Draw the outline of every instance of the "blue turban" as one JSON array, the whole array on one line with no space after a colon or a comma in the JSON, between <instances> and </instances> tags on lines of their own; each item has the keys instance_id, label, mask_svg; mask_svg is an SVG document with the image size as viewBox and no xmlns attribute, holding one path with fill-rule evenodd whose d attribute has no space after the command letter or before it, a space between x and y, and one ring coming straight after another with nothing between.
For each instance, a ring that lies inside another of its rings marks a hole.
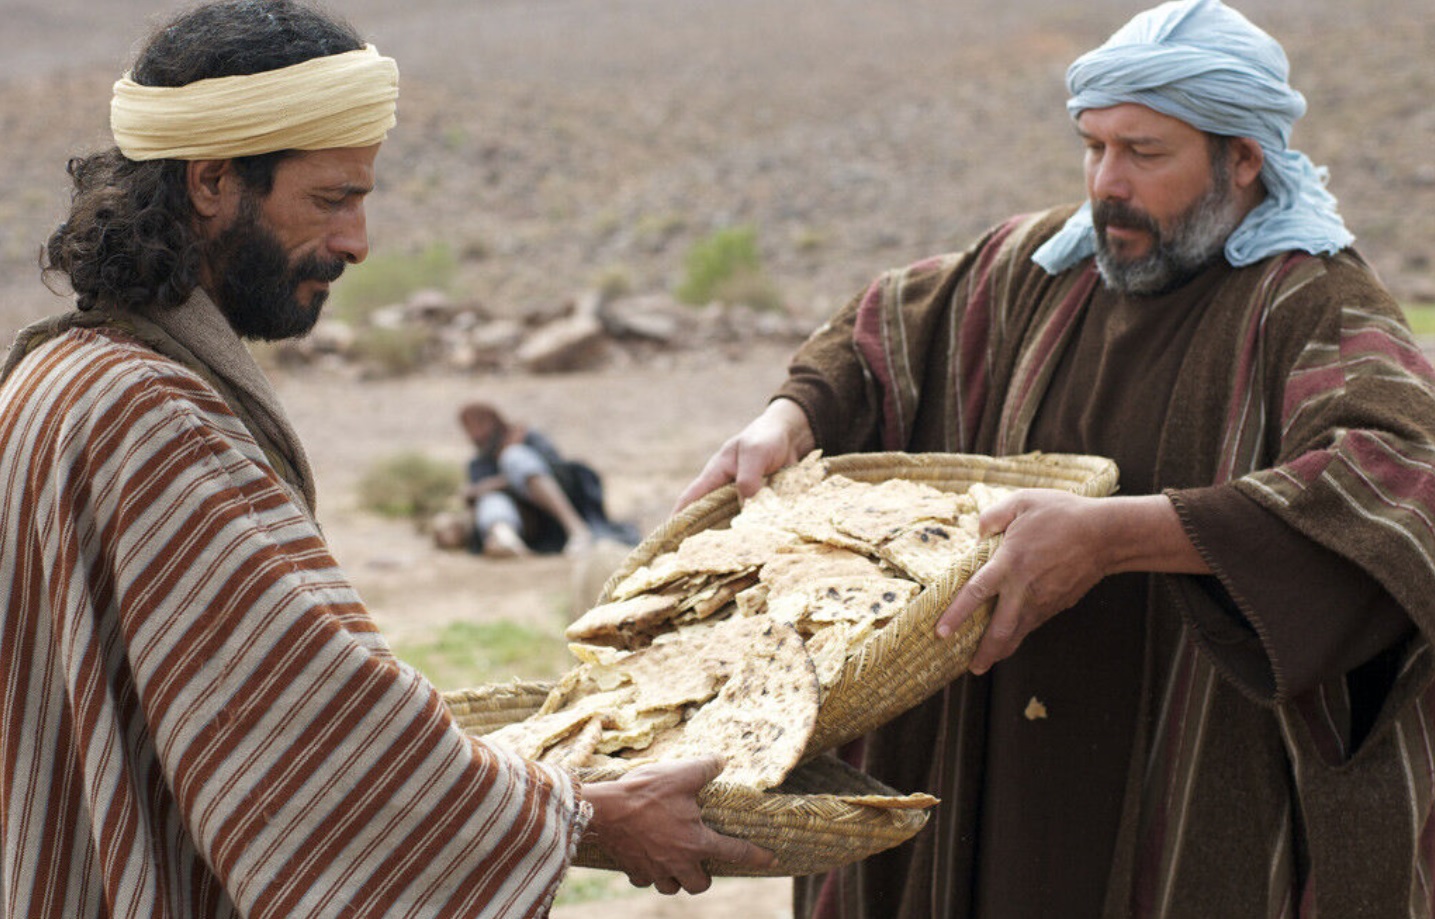
<instances>
[{"instance_id":1,"label":"blue turban","mask_svg":"<svg viewBox=\"0 0 1435 919\"><path fill-rule=\"evenodd\" d=\"M1083 111L1133 102L1176 118L1209 133L1255 139L1265 152L1261 178L1268 195L1227 239L1224 253L1231 264L1240 267L1282 251L1301 250L1313 253L1334 253L1354 240L1337 211L1335 198L1326 190L1327 171L1287 145L1293 124L1306 111L1305 99L1288 84L1289 64L1279 43L1219 0L1176 0L1140 13L1098 48L1078 58L1067 71L1068 111L1074 119ZM1089 201L1032 258L1050 273L1057 274L1096 251Z\"/></svg>"}]
</instances>

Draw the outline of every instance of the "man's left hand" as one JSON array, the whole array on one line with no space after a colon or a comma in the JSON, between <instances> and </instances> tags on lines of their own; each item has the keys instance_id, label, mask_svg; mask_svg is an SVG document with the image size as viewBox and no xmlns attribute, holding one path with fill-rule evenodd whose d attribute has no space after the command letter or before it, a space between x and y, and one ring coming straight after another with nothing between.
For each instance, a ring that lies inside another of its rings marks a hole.
<instances>
[{"instance_id":1,"label":"man's left hand","mask_svg":"<svg viewBox=\"0 0 1435 919\"><path fill-rule=\"evenodd\" d=\"M1051 489L1026 489L1005 497L980 515L980 533L983 538L1002 532L1003 540L990 559L963 586L937 624L938 638L947 639L980 605L996 598L990 622L968 669L978 675L1016 651L1027 634L1080 599L1106 573L1103 536L1097 520L1098 500Z\"/></svg>"},{"instance_id":2,"label":"man's left hand","mask_svg":"<svg viewBox=\"0 0 1435 919\"><path fill-rule=\"evenodd\" d=\"M703 824L696 796L699 790L722 771L722 760L715 756L698 759L655 763L636 768L618 780L584 785L584 794L595 808L590 831L635 887L653 886L661 893L670 895L682 890L696 894L708 889L711 879L702 863L712 859L758 870L772 865L774 854L747 841L721 835Z\"/></svg>"},{"instance_id":3,"label":"man's left hand","mask_svg":"<svg viewBox=\"0 0 1435 919\"><path fill-rule=\"evenodd\" d=\"M1126 571L1143 571L1203 574L1211 571L1187 537L1171 502L1164 494L1115 498L1089 498L1054 489L1025 489L1001 499L980 515L980 532L983 538L1000 532L1004 538L990 559L965 583L936 625L938 639L947 640L982 604L995 600L991 620L968 669L982 675L995 663L1013 654L1030 632L1078 601L1104 576Z\"/></svg>"}]
</instances>

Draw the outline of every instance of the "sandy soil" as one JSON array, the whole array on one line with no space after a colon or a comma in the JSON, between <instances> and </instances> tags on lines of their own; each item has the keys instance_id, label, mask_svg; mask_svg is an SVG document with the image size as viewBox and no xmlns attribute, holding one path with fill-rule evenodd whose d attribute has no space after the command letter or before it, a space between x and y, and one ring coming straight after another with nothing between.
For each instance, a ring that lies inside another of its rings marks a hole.
<instances>
[{"instance_id":1,"label":"sandy soil","mask_svg":"<svg viewBox=\"0 0 1435 919\"><path fill-rule=\"evenodd\" d=\"M1064 67L1144 4L1120 0L1033 0L956 4L942 0L485 0L351 0L336 5L402 66L401 126L386 146L369 222L375 251L411 252L442 241L460 258L457 295L480 300L495 313L551 308L604 274L621 273L638 292L671 288L688 245L716 227L747 222L760 230L765 262L797 315L814 322L876 271L958 245L1006 214L1080 196L1079 153L1061 110ZM782 373L786 346L758 344L736 351L671 355L640 365L560 376L423 376L375 383L323 372L281 373L276 381L312 454L326 534L384 630L401 641L455 620L534 617L578 603L614 558L603 554L585 571L560 557L501 562L438 552L411 527L360 512L352 488L372 462L398 451L420 451L458 464L468 452L452 416L465 399L486 398L549 432L563 449L603 471L613 514L651 530L714 448L761 407ZM1403 299L1435 301L1435 167L1432 162L1435 18L1428 0L1246 0L1240 8L1286 41L1297 82L1312 102L1296 143L1332 170L1332 185L1368 256ZM103 143L108 88L146 25L189 0L0 0L0 294L0 336L63 304L36 284L35 251L64 211L64 158ZM583 878L610 896L554 912L559 918L787 916L783 881L724 880L705 897L668 899Z\"/></svg>"}]
</instances>

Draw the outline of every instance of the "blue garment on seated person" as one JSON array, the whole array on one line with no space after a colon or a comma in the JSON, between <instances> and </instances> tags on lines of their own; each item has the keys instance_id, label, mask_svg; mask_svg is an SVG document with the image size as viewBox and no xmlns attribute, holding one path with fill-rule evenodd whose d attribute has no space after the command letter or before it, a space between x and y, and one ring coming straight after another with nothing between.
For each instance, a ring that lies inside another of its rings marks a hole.
<instances>
[{"instance_id":1,"label":"blue garment on seated person","mask_svg":"<svg viewBox=\"0 0 1435 919\"><path fill-rule=\"evenodd\" d=\"M595 536L634 545L639 541L639 533L632 524L611 521L606 512L601 480L595 470L581 462L564 459L548 438L539 432L529 430L522 442L506 448L496 457L486 454L478 454L469 462L468 479L471 483L502 474L507 483L503 491L484 496L475 506L476 529L472 551L481 551L483 536L496 521L503 520L516 529L530 548L538 552L554 553L561 552L568 538L559 520L539 508L529 499L527 482L535 474L547 474L553 477Z\"/></svg>"}]
</instances>

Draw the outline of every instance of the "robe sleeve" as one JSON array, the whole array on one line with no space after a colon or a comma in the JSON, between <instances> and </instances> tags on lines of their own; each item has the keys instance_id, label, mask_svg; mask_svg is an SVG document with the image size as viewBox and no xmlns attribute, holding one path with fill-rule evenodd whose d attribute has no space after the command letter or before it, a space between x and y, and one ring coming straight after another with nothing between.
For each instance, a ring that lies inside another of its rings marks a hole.
<instances>
[{"instance_id":1,"label":"robe sleeve","mask_svg":"<svg viewBox=\"0 0 1435 919\"><path fill-rule=\"evenodd\" d=\"M1234 488L1210 487L1168 492L1193 543L1214 571L1214 577L1197 579L1213 603L1190 606L1193 627L1217 662L1253 696L1270 701L1297 695L1358 668L1409 635L1413 627L1408 615L1367 572L1330 550L1292 530L1288 525Z\"/></svg>"},{"instance_id":2,"label":"robe sleeve","mask_svg":"<svg viewBox=\"0 0 1435 919\"><path fill-rule=\"evenodd\" d=\"M1417 347L1396 305L1352 252L1326 259L1297 259L1273 290L1242 372L1252 394L1231 417L1241 423L1222 434L1227 446L1249 445L1257 459L1228 463L1216 486L1171 493L1189 533L1217 574L1213 579L1172 578L1197 637L1244 690L1260 701L1304 706L1311 696L1345 695L1359 683L1371 710L1397 710L1423 691L1419 668L1390 664L1404 653L1419 654L1426 643L1412 640L1416 627L1427 642L1435 633L1435 372Z\"/></svg>"},{"instance_id":3,"label":"robe sleeve","mask_svg":"<svg viewBox=\"0 0 1435 919\"><path fill-rule=\"evenodd\" d=\"M995 336L987 297L983 309L968 310L966 287L983 264L989 265L1001 248L991 240L1009 236L1009 228L991 232L969 251L941 255L883 273L810 336L790 361L788 377L776 395L797 402L807 416L818 446L828 453L892 450L958 449L964 439L970 439L976 423L938 426L955 428L939 445L914 442L925 434L922 418L960 415L964 409L949 402L958 396L971 404L963 408L975 419L988 404L991 341ZM974 312L979 331L966 330L958 356L950 353L952 331ZM949 374L954 359L969 380L958 391L934 381Z\"/></svg>"},{"instance_id":4,"label":"robe sleeve","mask_svg":"<svg viewBox=\"0 0 1435 919\"><path fill-rule=\"evenodd\" d=\"M853 332L864 296L854 298L812 334L790 361L787 377L774 397L787 398L800 406L806 416L818 447L829 454L859 451L870 447L878 421L877 393L853 347ZM880 280L872 288L880 288Z\"/></svg>"},{"instance_id":5,"label":"robe sleeve","mask_svg":"<svg viewBox=\"0 0 1435 919\"><path fill-rule=\"evenodd\" d=\"M105 563L105 616L116 616L137 710L151 736L155 769L183 827L243 914L254 918L306 915L539 915L546 907L586 825L588 810L568 776L467 737L456 727L433 685L393 656L317 531L288 496L238 423L196 378L181 376L131 387L94 413L96 429L74 442L90 453L75 459L91 468L92 530L78 526L71 535L102 534L96 564Z\"/></svg>"},{"instance_id":6,"label":"robe sleeve","mask_svg":"<svg viewBox=\"0 0 1435 919\"><path fill-rule=\"evenodd\" d=\"M1415 342L1399 308L1352 253L1314 262L1308 274L1296 271L1287 291L1279 293L1265 321L1265 359L1275 377L1266 407L1273 463L1233 479L1231 485L1292 529L1365 571L1407 612L1427 638L1435 638L1435 372Z\"/></svg>"}]
</instances>

